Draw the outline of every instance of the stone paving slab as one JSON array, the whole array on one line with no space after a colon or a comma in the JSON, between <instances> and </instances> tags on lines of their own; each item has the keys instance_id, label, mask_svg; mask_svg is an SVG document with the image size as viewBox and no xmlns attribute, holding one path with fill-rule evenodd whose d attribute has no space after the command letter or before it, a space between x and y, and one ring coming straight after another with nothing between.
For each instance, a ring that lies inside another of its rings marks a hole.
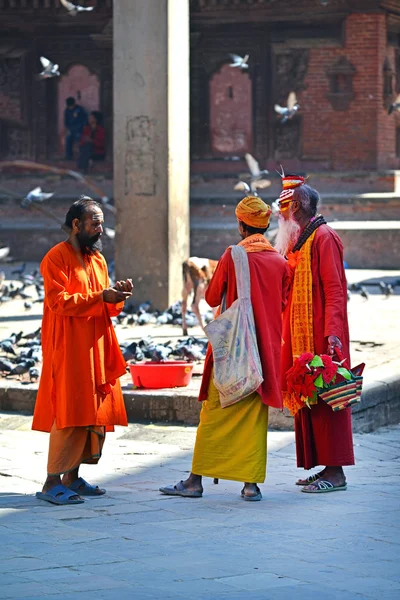
<instances>
[{"instance_id":1,"label":"stone paving slab","mask_svg":"<svg viewBox=\"0 0 400 600\"><path fill-rule=\"evenodd\" d=\"M86 466L81 470L84 477L107 488L106 496L86 500L85 505L58 507L37 500L34 495L43 481L49 435L30 431L31 417L0 413L0 600L40 598L55 600L73 600L78 595L90 600L169 600L193 597L203 600L269 600L294 598L389 600L400 597L400 512L400 425L381 429L373 433L355 435L356 466L346 469L349 486L346 492L313 496L302 494L294 482L303 472L296 469L293 432L270 432L267 481L261 486L264 498L260 503L247 503L240 500L240 482L222 481L217 485L205 478L203 499L189 499L163 496L158 491L159 486L176 482L185 477L190 468L196 428L182 426L134 424L108 435L103 458L97 467Z\"/></svg>"}]
</instances>

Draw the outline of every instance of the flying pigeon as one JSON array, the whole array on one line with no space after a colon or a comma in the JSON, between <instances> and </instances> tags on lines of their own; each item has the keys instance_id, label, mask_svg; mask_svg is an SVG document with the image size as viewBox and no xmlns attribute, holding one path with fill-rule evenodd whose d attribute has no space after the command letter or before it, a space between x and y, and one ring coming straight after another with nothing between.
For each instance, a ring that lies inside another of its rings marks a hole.
<instances>
[{"instance_id":1,"label":"flying pigeon","mask_svg":"<svg viewBox=\"0 0 400 600\"><path fill-rule=\"evenodd\" d=\"M388 108L388 112L389 116L393 111L400 111L400 94L399 94L396 99Z\"/></svg>"},{"instance_id":2,"label":"flying pigeon","mask_svg":"<svg viewBox=\"0 0 400 600\"><path fill-rule=\"evenodd\" d=\"M264 189L270 186L271 182L263 177L268 174L268 170L260 170L259 163L250 153L246 153L245 158L250 174L249 176L245 176L249 179L249 184L245 181L239 181L234 187L235 190L244 191L246 194L251 192L253 195L257 196L257 189Z\"/></svg>"},{"instance_id":3,"label":"flying pigeon","mask_svg":"<svg viewBox=\"0 0 400 600\"><path fill-rule=\"evenodd\" d=\"M293 117L296 113L299 110L300 106L297 102L297 100L295 92L290 92L288 96L287 105L286 107L282 107L276 103L274 108L277 113L282 116L281 123L283 124Z\"/></svg>"},{"instance_id":4,"label":"flying pigeon","mask_svg":"<svg viewBox=\"0 0 400 600\"><path fill-rule=\"evenodd\" d=\"M238 67L242 69L248 69L248 63L249 55L247 54L243 57L240 56L235 54L230 54L231 59L233 62L228 66L234 67Z\"/></svg>"},{"instance_id":5,"label":"flying pigeon","mask_svg":"<svg viewBox=\"0 0 400 600\"><path fill-rule=\"evenodd\" d=\"M39 78L42 79L47 79L55 77L60 76L59 67L59 65L53 63L48 59L46 57L40 56L40 60L43 67L43 71L39 74Z\"/></svg>"},{"instance_id":6,"label":"flying pigeon","mask_svg":"<svg viewBox=\"0 0 400 600\"><path fill-rule=\"evenodd\" d=\"M55 193L48 193L42 192L41 187L33 188L22 201L21 204L25 209L32 203L41 203L46 200L52 197Z\"/></svg>"},{"instance_id":7,"label":"flying pigeon","mask_svg":"<svg viewBox=\"0 0 400 600\"><path fill-rule=\"evenodd\" d=\"M60 0L61 4L65 7L68 12L69 16L76 16L78 13L91 11L95 8L93 7L85 7L78 5L72 3L67 0Z\"/></svg>"}]
</instances>

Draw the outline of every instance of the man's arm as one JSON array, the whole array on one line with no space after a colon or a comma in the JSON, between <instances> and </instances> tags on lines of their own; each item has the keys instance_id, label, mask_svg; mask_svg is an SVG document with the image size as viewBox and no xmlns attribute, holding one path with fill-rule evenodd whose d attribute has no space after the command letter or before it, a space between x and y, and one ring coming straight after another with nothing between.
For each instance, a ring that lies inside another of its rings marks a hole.
<instances>
[{"instance_id":1,"label":"man's arm","mask_svg":"<svg viewBox=\"0 0 400 600\"><path fill-rule=\"evenodd\" d=\"M47 256L42 263L42 273L44 280L45 298L50 310L58 315L76 317L94 317L102 315L104 302L109 302L113 304L117 302L123 302L125 297L130 295L110 289L103 290L99 292L89 292L86 294L77 293L71 294L67 292L68 278L65 268L61 260L57 256L51 257Z\"/></svg>"},{"instance_id":2,"label":"man's arm","mask_svg":"<svg viewBox=\"0 0 400 600\"><path fill-rule=\"evenodd\" d=\"M221 304L223 296L226 291L228 274L227 267L227 261L232 260L230 256L230 252L227 249L219 261L217 267L205 292L205 301L212 307L216 307Z\"/></svg>"},{"instance_id":3,"label":"man's arm","mask_svg":"<svg viewBox=\"0 0 400 600\"><path fill-rule=\"evenodd\" d=\"M325 301L324 326L324 337L327 338L333 336L341 340L343 339L344 323L346 316L343 309L344 304L343 293L343 279L344 275L343 258L342 253L338 244L332 235L325 235L317 241L318 245L319 263L319 271L324 293Z\"/></svg>"}]
</instances>

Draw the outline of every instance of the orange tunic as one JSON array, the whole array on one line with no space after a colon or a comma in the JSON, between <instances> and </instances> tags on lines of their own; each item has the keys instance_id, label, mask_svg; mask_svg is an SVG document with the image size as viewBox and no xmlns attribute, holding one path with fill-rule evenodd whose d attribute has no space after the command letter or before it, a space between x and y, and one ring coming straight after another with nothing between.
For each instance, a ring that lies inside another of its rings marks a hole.
<instances>
[{"instance_id":1,"label":"orange tunic","mask_svg":"<svg viewBox=\"0 0 400 600\"><path fill-rule=\"evenodd\" d=\"M106 426L107 430L112 430L114 425L127 425L127 419L119 378L126 372L126 364L119 347L110 317L120 313L124 304L111 305L103 302L102 290L110 286L105 258L99 252L85 257L86 271L70 243L62 242L51 249L44 258L40 268L44 279L45 297L42 329L43 366L34 414L32 429L50 432L55 420L57 429L86 426Z\"/></svg>"}]
</instances>

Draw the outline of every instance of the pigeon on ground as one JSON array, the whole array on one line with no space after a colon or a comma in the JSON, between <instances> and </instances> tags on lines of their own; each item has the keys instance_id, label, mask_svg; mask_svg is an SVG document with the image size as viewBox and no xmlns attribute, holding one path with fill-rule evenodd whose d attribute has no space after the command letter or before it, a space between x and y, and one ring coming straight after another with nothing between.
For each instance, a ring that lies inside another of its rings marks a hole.
<instances>
[{"instance_id":1,"label":"pigeon on ground","mask_svg":"<svg viewBox=\"0 0 400 600\"><path fill-rule=\"evenodd\" d=\"M32 307L32 303L28 301L25 301L24 303L24 307L26 310L30 310Z\"/></svg>"},{"instance_id":2,"label":"pigeon on ground","mask_svg":"<svg viewBox=\"0 0 400 600\"><path fill-rule=\"evenodd\" d=\"M11 362L6 359L2 358L0 358L0 371L3 372L11 372L15 365Z\"/></svg>"},{"instance_id":3,"label":"pigeon on ground","mask_svg":"<svg viewBox=\"0 0 400 600\"><path fill-rule=\"evenodd\" d=\"M12 354L16 356L17 354L14 348L12 343L9 341L2 341L1 343L0 341L0 346L1 350L7 354Z\"/></svg>"},{"instance_id":4,"label":"pigeon on ground","mask_svg":"<svg viewBox=\"0 0 400 600\"><path fill-rule=\"evenodd\" d=\"M40 375L39 369L35 367L31 367L30 369L29 367L29 373L30 381L32 382L36 382Z\"/></svg>"},{"instance_id":5,"label":"pigeon on ground","mask_svg":"<svg viewBox=\"0 0 400 600\"><path fill-rule=\"evenodd\" d=\"M286 107L282 107L275 103L274 108L277 113L282 116L281 124L283 124L293 117L297 112L299 110L300 106L297 101L296 95L294 92L290 92L288 98Z\"/></svg>"},{"instance_id":6,"label":"pigeon on ground","mask_svg":"<svg viewBox=\"0 0 400 600\"><path fill-rule=\"evenodd\" d=\"M396 98L396 99L388 108L388 112L389 116L393 111L400 111L400 93Z\"/></svg>"},{"instance_id":7,"label":"pigeon on ground","mask_svg":"<svg viewBox=\"0 0 400 600\"><path fill-rule=\"evenodd\" d=\"M36 187L29 192L26 197L22 200L21 205L23 208L27 208L33 203L41 203L50 198L55 194L53 193L48 193L42 192L41 187Z\"/></svg>"},{"instance_id":8,"label":"pigeon on ground","mask_svg":"<svg viewBox=\"0 0 400 600\"><path fill-rule=\"evenodd\" d=\"M27 359L21 362L20 362L16 365L14 367L7 375L6 377L11 376L18 375L22 375L27 372L28 372L30 368L35 366L35 361L32 359Z\"/></svg>"},{"instance_id":9,"label":"pigeon on ground","mask_svg":"<svg viewBox=\"0 0 400 600\"><path fill-rule=\"evenodd\" d=\"M38 75L39 79L48 79L60 76L59 67L59 65L57 64L52 63L50 60L43 56L41 56L40 59L41 63L43 67L43 71Z\"/></svg>"},{"instance_id":10,"label":"pigeon on ground","mask_svg":"<svg viewBox=\"0 0 400 600\"><path fill-rule=\"evenodd\" d=\"M247 53L244 57L231 53L232 54L228 54L233 62L228 66L235 67L237 67L241 69L248 69L248 62L249 56Z\"/></svg>"},{"instance_id":11,"label":"pigeon on ground","mask_svg":"<svg viewBox=\"0 0 400 600\"><path fill-rule=\"evenodd\" d=\"M158 344L155 348L151 353L151 360L155 362L163 362L167 360L170 355L173 351L171 347Z\"/></svg>"},{"instance_id":12,"label":"pigeon on ground","mask_svg":"<svg viewBox=\"0 0 400 600\"><path fill-rule=\"evenodd\" d=\"M366 300L370 299L369 298L369 294L368 292L364 286L360 286L361 292L361 297L362 297Z\"/></svg>"},{"instance_id":13,"label":"pigeon on ground","mask_svg":"<svg viewBox=\"0 0 400 600\"><path fill-rule=\"evenodd\" d=\"M388 298L392 295L393 295L393 288L391 284L387 284L385 290L384 289L384 293L387 299Z\"/></svg>"},{"instance_id":14,"label":"pigeon on ground","mask_svg":"<svg viewBox=\"0 0 400 600\"><path fill-rule=\"evenodd\" d=\"M41 327L38 328L38 329L33 332L20 336L24 339L29 340L33 340L39 337L41 333Z\"/></svg>"},{"instance_id":15,"label":"pigeon on ground","mask_svg":"<svg viewBox=\"0 0 400 600\"><path fill-rule=\"evenodd\" d=\"M20 276L23 274L26 268L26 263L23 263L21 266L11 271L11 274L14 275L14 274Z\"/></svg>"},{"instance_id":16,"label":"pigeon on ground","mask_svg":"<svg viewBox=\"0 0 400 600\"><path fill-rule=\"evenodd\" d=\"M85 12L93 11L94 7L93 6L89 7L85 7L81 6L78 4L72 4L74 3L67 1L69 0L60 0L61 4L65 7L68 12L69 16L76 16L78 13Z\"/></svg>"}]
</instances>

